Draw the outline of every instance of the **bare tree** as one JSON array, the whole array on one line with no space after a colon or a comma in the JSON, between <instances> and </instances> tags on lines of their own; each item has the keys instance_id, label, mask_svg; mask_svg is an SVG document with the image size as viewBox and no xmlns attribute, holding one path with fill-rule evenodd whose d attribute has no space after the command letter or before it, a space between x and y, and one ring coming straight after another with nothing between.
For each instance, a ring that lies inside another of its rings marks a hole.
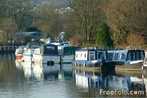
<instances>
[{"instance_id":1,"label":"bare tree","mask_svg":"<svg viewBox=\"0 0 147 98\"><path fill-rule=\"evenodd\" d=\"M56 37L58 36L60 32L58 31L60 31L62 27L59 13L57 9L57 6L60 5L56 2L54 3L49 3L41 5L41 6L37 12L36 14L37 20L35 21L35 25L43 32L46 34L52 35L52 36Z\"/></svg>"},{"instance_id":2,"label":"bare tree","mask_svg":"<svg viewBox=\"0 0 147 98\"><path fill-rule=\"evenodd\" d=\"M70 31L74 33L76 35L80 36L82 40L82 42L83 44L88 42L89 44L92 41L96 34L96 32L98 29L99 25L101 21L101 16L100 5L99 7L100 3L101 0L72 0L71 2L71 6L73 10L70 14L69 17L69 23L70 23L68 27L69 27Z\"/></svg>"},{"instance_id":3,"label":"bare tree","mask_svg":"<svg viewBox=\"0 0 147 98\"><path fill-rule=\"evenodd\" d=\"M13 39L15 35L15 31L16 32L18 28L17 29L17 24L15 22L12 18L4 18L1 22L0 26L2 31L3 31L3 34L1 35L2 39L6 41L6 43L5 41L6 44L9 39L12 43L12 37Z\"/></svg>"},{"instance_id":4,"label":"bare tree","mask_svg":"<svg viewBox=\"0 0 147 98\"><path fill-rule=\"evenodd\" d=\"M10 4L11 3L12 3L11 6L11 14L12 16L10 17L13 17L15 21L18 26L18 30L20 31L24 31L25 28L33 22L34 18L33 16L34 12L34 8L33 3L29 0L11 0Z\"/></svg>"},{"instance_id":5,"label":"bare tree","mask_svg":"<svg viewBox=\"0 0 147 98\"><path fill-rule=\"evenodd\" d=\"M147 5L147 1L145 0L104 0L103 4L102 5L103 12L104 12L107 24L108 24L113 32L113 37L116 44L117 44L121 43L119 42L125 40L127 35L130 33L138 34L142 35L146 35L147 26Z\"/></svg>"},{"instance_id":6,"label":"bare tree","mask_svg":"<svg viewBox=\"0 0 147 98\"><path fill-rule=\"evenodd\" d=\"M133 49L137 49L146 48L144 47L145 45L145 40L141 35L135 34L130 33L127 37L126 39L128 46L131 46L129 47Z\"/></svg>"}]
</instances>

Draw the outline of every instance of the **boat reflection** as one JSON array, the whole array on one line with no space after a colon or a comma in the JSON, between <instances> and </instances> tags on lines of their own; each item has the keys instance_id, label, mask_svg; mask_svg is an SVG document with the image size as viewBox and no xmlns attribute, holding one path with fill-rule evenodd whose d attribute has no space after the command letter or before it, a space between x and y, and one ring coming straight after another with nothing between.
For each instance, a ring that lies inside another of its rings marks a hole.
<instances>
[{"instance_id":1,"label":"boat reflection","mask_svg":"<svg viewBox=\"0 0 147 98\"><path fill-rule=\"evenodd\" d=\"M105 83L103 78L102 78L102 74L101 71L95 72L86 71L80 70L74 70L74 73L76 86L79 92L89 92L87 91L91 88L100 88L100 85L103 83L104 83L105 86L107 85L106 82ZM102 79L103 80L103 81L102 83ZM107 80L106 78L105 80Z\"/></svg>"},{"instance_id":2,"label":"boat reflection","mask_svg":"<svg viewBox=\"0 0 147 98\"><path fill-rule=\"evenodd\" d=\"M28 79L29 80L35 79L39 80L43 80L56 81L61 81L65 79L63 78L68 78L69 76L72 77L72 66L67 64L66 65L62 65L56 64L52 66L48 66L47 64L37 63L27 62L23 62L16 60L15 63L16 63L16 67L19 69L22 69L24 73L24 77Z\"/></svg>"},{"instance_id":3,"label":"boat reflection","mask_svg":"<svg viewBox=\"0 0 147 98\"><path fill-rule=\"evenodd\" d=\"M141 77L132 76L126 75L126 76L119 74L115 73L117 74L107 74L106 76L106 73L100 71L98 72L91 72L80 70L74 70L75 82L77 88L81 93L81 91L83 92L87 92L91 89L95 88L95 89L99 88L97 89L113 90L115 91L116 90L124 92L137 91L142 91L143 96L144 95L145 89L144 82Z\"/></svg>"}]
</instances>

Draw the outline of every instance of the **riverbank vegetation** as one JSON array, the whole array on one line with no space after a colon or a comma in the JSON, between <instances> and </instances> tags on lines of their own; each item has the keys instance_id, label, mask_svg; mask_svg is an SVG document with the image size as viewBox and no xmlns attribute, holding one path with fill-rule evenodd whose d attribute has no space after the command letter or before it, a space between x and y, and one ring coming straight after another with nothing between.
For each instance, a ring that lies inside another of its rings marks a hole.
<instances>
[{"instance_id":1,"label":"riverbank vegetation","mask_svg":"<svg viewBox=\"0 0 147 98\"><path fill-rule=\"evenodd\" d=\"M50 0L40 2L36 2L36 0L1 0L0 9L0 41L1 45L7 45L9 39L13 40L16 32L24 32L29 28L34 27L46 35L54 36L54 39L58 40L59 35L61 32L65 32L66 38L65 40L70 40L73 45L84 46L110 47L121 48L129 48L134 49L134 48L138 49L142 48L143 50L147 48L146 42L147 44L147 17L147 1L143 0L139 1L140 0L69 0L67 5L63 7L62 0L57 0L49 2Z\"/></svg>"}]
</instances>

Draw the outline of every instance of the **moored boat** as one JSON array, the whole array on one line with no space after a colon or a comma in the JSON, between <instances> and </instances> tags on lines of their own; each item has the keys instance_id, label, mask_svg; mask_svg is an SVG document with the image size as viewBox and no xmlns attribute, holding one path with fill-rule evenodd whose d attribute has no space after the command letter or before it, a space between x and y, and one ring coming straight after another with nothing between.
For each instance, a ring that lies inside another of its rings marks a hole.
<instances>
[{"instance_id":1,"label":"moored boat","mask_svg":"<svg viewBox=\"0 0 147 98\"><path fill-rule=\"evenodd\" d=\"M32 59L34 62L47 63L45 64L54 65L56 63L58 63L59 65L60 61L60 57L58 51L58 49L57 45L49 44L43 44L39 47L41 48L38 48L34 49L34 51Z\"/></svg>"},{"instance_id":2,"label":"moored boat","mask_svg":"<svg viewBox=\"0 0 147 98\"><path fill-rule=\"evenodd\" d=\"M80 49L80 47L76 46L58 46L58 50L59 54L61 57L61 63L63 64L72 63L72 62L74 59L75 55L75 51Z\"/></svg>"},{"instance_id":3,"label":"moored boat","mask_svg":"<svg viewBox=\"0 0 147 98\"><path fill-rule=\"evenodd\" d=\"M108 59L112 61L111 62L115 64L115 69L122 70L122 69L127 70L141 70L142 65L145 53L144 54L144 50L109 50L108 53Z\"/></svg>"},{"instance_id":4,"label":"moored boat","mask_svg":"<svg viewBox=\"0 0 147 98\"><path fill-rule=\"evenodd\" d=\"M101 68L101 66L105 63L107 63L107 51L106 50L102 50L98 49L100 50L94 49L79 49L81 50L76 50L75 55L75 60L73 62L74 67L78 67L91 68L96 67L94 68L98 67Z\"/></svg>"},{"instance_id":5,"label":"moored boat","mask_svg":"<svg viewBox=\"0 0 147 98\"><path fill-rule=\"evenodd\" d=\"M37 42L31 42L27 43L27 44L24 50L23 55L23 59L21 60L26 61L32 61L32 57L34 50L35 49L40 47L41 45L41 43Z\"/></svg>"},{"instance_id":6,"label":"moored boat","mask_svg":"<svg viewBox=\"0 0 147 98\"><path fill-rule=\"evenodd\" d=\"M17 60L21 60L23 56L24 48L27 46L19 46L15 51L15 55Z\"/></svg>"}]
</instances>

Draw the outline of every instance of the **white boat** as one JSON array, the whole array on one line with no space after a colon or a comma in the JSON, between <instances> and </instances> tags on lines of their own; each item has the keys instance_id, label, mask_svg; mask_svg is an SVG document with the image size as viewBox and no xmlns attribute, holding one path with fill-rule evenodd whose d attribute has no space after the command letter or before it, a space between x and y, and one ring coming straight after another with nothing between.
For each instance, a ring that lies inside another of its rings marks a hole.
<instances>
[{"instance_id":1,"label":"white boat","mask_svg":"<svg viewBox=\"0 0 147 98\"><path fill-rule=\"evenodd\" d=\"M21 60L23 56L24 48L27 46L19 46L15 51L15 55L17 60Z\"/></svg>"},{"instance_id":2,"label":"white boat","mask_svg":"<svg viewBox=\"0 0 147 98\"><path fill-rule=\"evenodd\" d=\"M80 49L80 47L76 46L58 46L58 50L59 54L61 57L61 63L63 64L72 63L74 59L75 55L75 51Z\"/></svg>"},{"instance_id":3,"label":"white boat","mask_svg":"<svg viewBox=\"0 0 147 98\"><path fill-rule=\"evenodd\" d=\"M35 49L40 47L41 43L37 42L29 42L25 48L23 53L23 57L22 60L25 61L32 61L32 57L34 50Z\"/></svg>"},{"instance_id":4,"label":"white boat","mask_svg":"<svg viewBox=\"0 0 147 98\"><path fill-rule=\"evenodd\" d=\"M57 45L49 44L43 44L39 47L41 48L38 48L34 49L34 51L32 59L34 62L44 63L43 64L45 63L49 65L59 64L60 62L60 56L58 52L58 48Z\"/></svg>"}]
</instances>

